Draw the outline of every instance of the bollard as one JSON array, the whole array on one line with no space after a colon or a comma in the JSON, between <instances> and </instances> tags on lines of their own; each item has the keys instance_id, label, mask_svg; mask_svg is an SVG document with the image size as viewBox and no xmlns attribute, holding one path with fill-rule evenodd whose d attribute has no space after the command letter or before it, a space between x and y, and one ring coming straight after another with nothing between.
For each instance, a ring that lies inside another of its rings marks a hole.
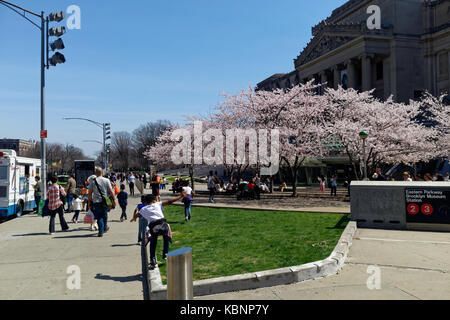
<instances>
[{"instance_id":1,"label":"bollard","mask_svg":"<svg viewBox=\"0 0 450 320\"><path fill-rule=\"evenodd\" d=\"M167 257L167 300L193 300L193 285L192 262L192 248L183 248L170 252Z\"/></svg>"}]
</instances>

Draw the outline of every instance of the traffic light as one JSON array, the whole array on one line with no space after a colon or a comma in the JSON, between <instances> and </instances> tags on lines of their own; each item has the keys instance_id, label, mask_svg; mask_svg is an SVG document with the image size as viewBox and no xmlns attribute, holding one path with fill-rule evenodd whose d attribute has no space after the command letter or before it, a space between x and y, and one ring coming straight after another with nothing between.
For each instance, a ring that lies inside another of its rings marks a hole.
<instances>
[{"instance_id":1,"label":"traffic light","mask_svg":"<svg viewBox=\"0 0 450 320\"><path fill-rule=\"evenodd\" d=\"M61 64L66 62L64 55L63 55L58 52L56 52L49 61L49 64L53 66L56 66L57 64Z\"/></svg>"},{"instance_id":2,"label":"traffic light","mask_svg":"<svg viewBox=\"0 0 450 320\"><path fill-rule=\"evenodd\" d=\"M52 51L59 50L61 50L65 48L63 41L61 38L58 38L56 41L50 44L50 47Z\"/></svg>"},{"instance_id":3,"label":"traffic light","mask_svg":"<svg viewBox=\"0 0 450 320\"><path fill-rule=\"evenodd\" d=\"M66 29L63 25L63 27L58 27L50 28L49 31L49 36L54 36L59 37L65 34L66 33Z\"/></svg>"},{"instance_id":4,"label":"traffic light","mask_svg":"<svg viewBox=\"0 0 450 320\"><path fill-rule=\"evenodd\" d=\"M63 11L62 11L55 13L51 13L49 16L49 20L52 21L59 22L65 19L65 12Z\"/></svg>"},{"instance_id":5,"label":"traffic light","mask_svg":"<svg viewBox=\"0 0 450 320\"><path fill-rule=\"evenodd\" d=\"M105 141L108 140L112 139L111 138L110 133L111 135L111 125L110 123L106 123L104 126L105 134Z\"/></svg>"},{"instance_id":6,"label":"traffic light","mask_svg":"<svg viewBox=\"0 0 450 320\"><path fill-rule=\"evenodd\" d=\"M58 50L63 50L65 47L63 40L60 37L66 33L66 29L63 25L58 27L53 27L48 30L48 37L58 37L57 40L49 44L47 50L55 51ZM48 65L55 66L58 64L62 64L66 62L65 56L59 52L55 52L55 53L52 57L48 59ZM60 22L65 19L65 11L55 13L51 13L48 17L48 21L56 22Z\"/></svg>"}]
</instances>

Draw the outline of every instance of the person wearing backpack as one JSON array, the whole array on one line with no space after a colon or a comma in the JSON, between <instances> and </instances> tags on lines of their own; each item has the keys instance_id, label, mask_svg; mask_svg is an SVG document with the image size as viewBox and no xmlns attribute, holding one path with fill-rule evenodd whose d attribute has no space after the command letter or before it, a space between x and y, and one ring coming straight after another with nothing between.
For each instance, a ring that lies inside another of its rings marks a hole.
<instances>
[{"instance_id":1,"label":"person wearing backpack","mask_svg":"<svg viewBox=\"0 0 450 320\"><path fill-rule=\"evenodd\" d=\"M97 222L98 226L98 236L102 237L104 233L109 230L107 223L108 219L107 215L110 208L116 206L116 196L109 179L103 178L103 172L101 168L95 168L95 176L90 180L89 195L89 201L92 201L92 211ZM112 200L108 201L108 196Z\"/></svg>"}]
</instances>

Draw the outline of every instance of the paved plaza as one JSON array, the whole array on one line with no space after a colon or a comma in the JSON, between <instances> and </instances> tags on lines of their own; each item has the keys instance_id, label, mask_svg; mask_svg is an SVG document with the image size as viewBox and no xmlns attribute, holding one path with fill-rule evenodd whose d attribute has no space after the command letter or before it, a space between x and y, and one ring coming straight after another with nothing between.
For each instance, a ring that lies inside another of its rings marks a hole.
<instances>
[{"instance_id":1,"label":"paved plaza","mask_svg":"<svg viewBox=\"0 0 450 320\"><path fill-rule=\"evenodd\" d=\"M140 247L136 244L138 225L127 222L119 223L120 212L118 208L110 214L109 224L112 229L102 238L96 237L97 233L90 231L87 225L70 223L70 232L60 232L58 223L56 235L48 235L48 218L43 218L30 214L0 224L0 250L2 257L0 264L0 300L11 299L59 299L142 300L142 293ZM229 300L251 299L447 299L450 295L450 237L448 233L359 229L356 234L345 265L339 274L325 278L289 285L201 297L197 299L222 299ZM66 283L70 276L67 272L69 266L79 266L81 273L81 290L68 290ZM367 272L369 266L379 266L381 273L381 289L368 290L366 282L371 275ZM138 203L140 196L130 199L127 215L131 218L133 208ZM162 198L171 196L166 190ZM66 214L66 219L70 220L72 215ZM198 205L206 205L202 199ZM218 203L214 206L224 206Z\"/></svg>"}]
</instances>

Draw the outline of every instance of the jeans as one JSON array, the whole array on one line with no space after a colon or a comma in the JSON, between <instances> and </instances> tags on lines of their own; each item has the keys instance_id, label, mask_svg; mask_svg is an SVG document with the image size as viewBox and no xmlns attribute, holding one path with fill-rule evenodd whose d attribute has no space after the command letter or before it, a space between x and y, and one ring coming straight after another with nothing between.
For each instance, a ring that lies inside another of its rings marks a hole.
<instances>
[{"instance_id":1,"label":"jeans","mask_svg":"<svg viewBox=\"0 0 450 320\"><path fill-rule=\"evenodd\" d=\"M332 186L331 189L331 196L334 196L332 195L336 196L337 194L337 187L336 186Z\"/></svg>"},{"instance_id":2,"label":"jeans","mask_svg":"<svg viewBox=\"0 0 450 320\"><path fill-rule=\"evenodd\" d=\"M150 239L150 260L152 261L154 258L156 261L156 251L158 236L152 236ZM163 236L164 245L163 248L163 256L167 256L169 249L169 237L167 236Z\"/></svg>"},{"instance_id":3,"label":"jeans","mask_svg":"<svg viewBox=\"0 0 450 320\"><path fill-rule=\"evenodd\" d=\"M99 235L102 235L107 229L107 224L108 216L107 218L108 208L103 207L102 203L94 203L92 209L95 219L97 220Z\"/></svg>"},{"instance_id":4,"label":"jeans","mask_svg":"<svg viewBox=\"0 0 450 320\"><path fill-rule=\"evenodd\" d=\"M39 210L39 205L41 198L40 196L35 196L36 210L37 213Z\"/></svg>"},{"instance_id":5,"label":"jeans","mask_svg":"<svg viewBox=\"0 0 450 320\"><path fill-rule=\"evenodd\" d=\"M75 210L75 213L72 219L73 220L74 220L78 221L80 210Z\"/></svg>"},{"instance_id":6,"label":"jeans","mask_svg":"<svg viewBox=\"0 0 450 320\"><path fill-rule=\"evenodd\" d=\"M73 198L74 195L69 193L67 195L67 201L68 207L67 212L70 213L71 213L71 209Z\"/></svg>"},{"instance_id":7,"label":"jeans","mask_svg":"<svg viewBox=\"0 0 450 320\"><path fill-rule=\"evenodd\" d=\"M122 213L120 219L127 219L126 210L127 205L126 207L126 205L124 206L121 205Z\"/></svg>"},{"instance_id":8,"label":"jeans","mask_svg":"<svg viewBox=\"0 0 450 320\"><path fill-rule=\"evenodd\" d=\"M50 233L54 233L55 231L55 219L57 213L59 216L60 223L63 231L68 230L69 228L64 218L63 205L61 205L61 206L54 210L50 210L50 216L49 231Z\"/></svg>"},{"instance_id":9,"label":"jeans","mask_svg":"<svg viewBox=\"0 0 450 320\"><path fill-rule=\"evenodd\" d=\"M138 242L140 242L144 240L145 239L141 239L142 234L143 230L147 229L148 223L147 219L143 218L144 217L139 217L139 221L138 238Z\"/></svg>"},{"instance_id":10,"label":"jeans","mask_svg":"<svg viewBox=\"0 0 450 320\"><path fill-rule=\"evenodd\" d=\"M184 208L185 218L190 219L191 215L191 206L192 202L190 201L186 201L184 204Z\"/></svg>"},{"instance_id":11,"label":"jeans","mask_svg":"<svg viewBox=\"0 0 450 320\"><path fill-rule=\"evenodd\" d=\"M134 196L134 183L132 182L129 183L130 195L133 196Z\"/></svg>"},{"instance_id":12,"label":"jeans","mask_svg":"<svg viewBox=\"0 0 450 320\"><path fill-rule=\"evenodd\" d=\"M209 200L211 202L215 201L214 200L215 190L214 188L209 188L210 195Z\"/></svg>"}]
</instances>

